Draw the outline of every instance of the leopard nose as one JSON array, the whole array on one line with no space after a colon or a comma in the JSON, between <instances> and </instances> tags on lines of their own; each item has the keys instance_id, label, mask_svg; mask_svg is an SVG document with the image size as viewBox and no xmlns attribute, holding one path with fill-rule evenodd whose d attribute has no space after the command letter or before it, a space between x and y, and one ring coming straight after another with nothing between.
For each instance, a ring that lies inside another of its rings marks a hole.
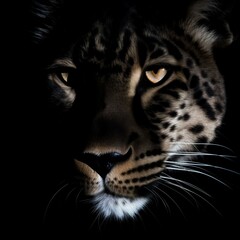
<instances>
[{"instance_id":1,"label":"leopard nose","mask_svg":"<svg viewBox=\"0 0 240 240\"><path fill-rule=\"evenodd\" d=\"M124 154L117 152L112 152L101 154L89 153L89 152L81 154L82 155L78 157L78 160L85 163L98 173L102 178L105 178L106 176L116 164L123 162L129 159L132 153L132 150L130 149Z\"/></svg>"}]
</instances>

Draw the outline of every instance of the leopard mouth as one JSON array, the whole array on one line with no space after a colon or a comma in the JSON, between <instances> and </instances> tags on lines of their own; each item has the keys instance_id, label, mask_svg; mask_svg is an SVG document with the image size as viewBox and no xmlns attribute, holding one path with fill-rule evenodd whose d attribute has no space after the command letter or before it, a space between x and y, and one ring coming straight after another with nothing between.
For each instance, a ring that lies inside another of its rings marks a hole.
<instances>
[{"instance_id":1,"label":"leopard mouth","mask_svg":"<svg viewBox=\"0 0 240 240\"><path fill-rule=\"evenodd\" d=\"M165 167L163 160L159 160L151 163L146 164L143 166L132 167L131 171L125 171L121 169L121 165L117 168L113 168L104 179L99 173L95 171L88 165L80 161L76 160L77 167L80 171L76 177L76 181L78 179L84 190L85 195L92 196L104 193L112 196L130 198L130 199L149 195L149 193L147 190L149 186L153 184L158 180L161 173ZM122 166L125 170L131 163L126 166Z\"/></svg>"}]
</instances>

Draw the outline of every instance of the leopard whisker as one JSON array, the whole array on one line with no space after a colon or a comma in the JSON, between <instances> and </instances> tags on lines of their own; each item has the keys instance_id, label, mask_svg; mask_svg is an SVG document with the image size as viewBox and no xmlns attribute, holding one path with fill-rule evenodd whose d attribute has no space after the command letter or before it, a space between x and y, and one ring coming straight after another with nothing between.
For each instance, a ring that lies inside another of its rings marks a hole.
<instances>
[{"instance_id":1,"label":"leopard whisker","mask_svg":"<svg viewBox=\"0 0 240 240\"><path fill-rule=\"evenodd\" d=\"M229 188L231 188L228 185L219 179L209 174L208 174L205 172L193 169L180 166L166 166L166 168L167 170L182 171L186 173L187 172L199 174L207 177L216 181Z\"/></svg>"},{"instance_id":2,"label":"leopard whisker","mask_svg":"<svg viewBox=\"0 0 240 240\"><path fill-rule=\"evenodd\" d=\"M146 189L152 193L152 198L154 199L154 203L157 204L159 199L159 196L156 191L153 190L155 189ZM165 203L167 205L166 201L163 199L160 200L163 202L163 203L166 208Z\"/></svg>"},{"instance_id":3,"label":"leopard whisker","mask_svg":"<svg viewBox=\"0 0 240 240\"><path fill-rule=\"evenodd\" d=\"M65 201L67 201L72 193L77 189L77 187L73 187L68 193L65 198Z\"/></svg>"},{"instance_id":4,"label":"leopard whisker","mask_svg":"<svg viewBox=\"0 0 240 240\"><path fill-rule=\"evenodd\" d=\"M46 207L43 215L43 219L44 221L47 217L47 215L51 205L59 193L63 191L65 188L69 186L69 183L66 183L61 187L53 194Z\"/></svg>"},{"instance_id":5,"label":"leopard whisker","mask_svg":"<svg viewBox=\"0 0 240 240\"><path fill-rule=\"evenodd\" d=\"M102 229L100 228L105 224L103 223L107 221L107 218L105 217L106 216L102 217L103 215L99 214L101 213L97 211L96 213L95 211L96 216L94 220L89 228L90 229L94 226L97 221L98 229Z\"/></svg>"},{"instance_id":6,"label":"leopard whisker","mask_svg":"<svg viewBox=\"0 0 240 240\"><path fill-rule=\"evenodd\" d=\"M236 156L232 155L216 154L212 153L198 152L174 152L168 151L169 155L172 156L214 156L226 158L236 158Z\"/></svg>"},{"instance_id":7,"label":"leopard whisker","mask_svg":"<svg viewBox=\"0 0 240 240\"><path fill-rule=\"evenodd\" d=\"M102 222L100 225L100 216L101 216L100 212L98 212L93 206L92 209L92 213L96 214L95 215L95 218L94 219L91 223L91 224L88 229L90 230L95 224L97 221L98 225L97 223L99 230L100 228L100 227L104 222L105 218L102 218Z\"/></svg>"},{"instance_id":8,"label":"leopard whisker","mask_svg":"<svg viewBox=\"0 0 240 240\"><path fill-rule=\"evenodd\" d=\"M177 202L167 193L165 192L167 191L164 191L159 187L155 185L154 187L163 194L170 200L173 202L173 203L177 208L183 216L185 216L181 208ZM162 182L159 183L167 187L170 187L168 186L167 186ZM169 212L171 212L170 210L170 206L168 209L169 209Z\"/></svg>"},{"instance_id":9,"label":"leopard whisker","mask_svg":"<svg viewBox=\"0 0 240 240\"><path fill-rule=\"evenodd\" d=\"M163 195L159 195L156 190L152 189L153 188L149 189L149 187L147 190L152 193L152 198L154 198L154 201L156 205L158 205L159 199L160 199L165 209L169 214L171 211L170 207L167 201L164 197ZM149 212L154 216L153 212L149 210ZM159 190L155 185L154 188L156 188L159 192Z\"/></svg>"},{"instance_id":10,"label":"leopard whisker","mask_svg":"<svg viewBox=\"0 0 240 240\"><path fill-rule=\"evenodd\" d=\"M75 202L77 207L79 203L81 202L85 202L88 200L84 199L81 199L81 201L79 200L80 196L83 191L83 190L81 187L78 191L77 195L76 196Z\"/></svg>"},{"instance_id":11,"label":"leopard whisker","mask_svg":"<svg viewBox=\"0 0 240 240\"><path fill-rule=\"evenodd\" d=\"M178 188L182 189L186 193L192 197L195 201L195 202L198 206L197 201L197 199L192 195L194 195L201 199L211 207L220 215L222 215L218 209L209 201L207 199L196 192L191 190L188 188L181 186L183 185L176 184L172 182L171 181L171 180L179 182L178 181L180 180L175 178L171 178L165 177L167 178L163 179L166 183ZM212 197L204 191L203 190L197 187L194 185L194 189L197 189L199 192L199 189L200 189L200 192L203 193L209 197ZM180 181L181 183L183 182L181 181ZM186 185L186 182L185 183Z\"/></svg>"},{"instance_id":12,"label":"leopard whisker","mask_svg":"<svg viewBox=\"0 0 240 240\"><path fill-rule=\"evenodd\" d=\"M196 160L192 161L187 160L175 161L167 160L164 162L168 163L181 166L189 166L197 168L201 167L212 168L225 171L233 173L239 175L240 173L240 172L235 171L231 169L223 167L217 165L209 164L204 163L195 161Z\"/></svg>"},{"instance_id":13,"label":"leopard whisker","mask_svg":"<svg viewBox=\"0 0 240 240\"><path fill-rule=\"evenodd\" d=\"M228 150L233 153L235 152L230 148L226 146L220 144L210 143L204 143L196 142L198 143L183 142L171 142L171 144L178 145L178 144L181 145L186 145L201 146L213 146L222 148Z\"/></svg>"},{"instance_id":14,"label":"leopard whisker","mask_svg":"<svg viewBox=\"0 0 240 240\"><path fill-rule=\"evenodd\" d=\"M188 198L189 197L193 200L196 205L198 206L198 204L196 198L193 196L195 195L199 197L199 198L203 198L200 195L189 189L185 187L180 184L176 184L166 179L162 178L163 179L161 180L165 182L165 186L166 186L171 189L175 192L179 193L180 195L181 196L185 199L192 204L192 201ZM187 196L183 195L185 194L180 194L179 190L173 189L173 187L179 188L181 190L186 194L189 196L187 197ZM178 182L178 180L176 179L174 180ZM169 185L174 186L172 187L169 186Z\"/></svg>"},{"instance_id":15,"label":"leopard whisker","mask_svg":"<svg viewBox=\"0 0 240 240\"><path fill-rule=\"evenodd\" d=\"M170 186L169 187L168 182L163 175L162 177L161 175L161 181L164 181L166 183L168 184L164 184L163 185L175 192L178 193L178 194L189 202L191 203L193 202L182 193L178 190L177 190ZM175 185L172 184L175 188L176 186L185 192L190 197L194 200L195 203L196 201L197 200L193 197L194 196L190 194L190 190L189 190L186 188L180 185L178 186L177 184Z\"/></svg>"},{"instance_id":16,"label":"leopard whisker","mask_svg":"<svg viewBox=\"0 0 240 240\"><path fill-rule=\"evenodd\" d=\"M209 195L207 192L195 185L186 181L182 180L172 177L165 173L163 174L166 176L161 176L162 179L165 179L174 181L178 183L186 185L191 188L198 191L207 196L210 197L210 193ZM188 188L185 187L181 185L178 185L178 187L182 187L185 191L186 189L186 192L190 192L195 194L195 192L194 192Z\"/></svg>"}]
</instances>

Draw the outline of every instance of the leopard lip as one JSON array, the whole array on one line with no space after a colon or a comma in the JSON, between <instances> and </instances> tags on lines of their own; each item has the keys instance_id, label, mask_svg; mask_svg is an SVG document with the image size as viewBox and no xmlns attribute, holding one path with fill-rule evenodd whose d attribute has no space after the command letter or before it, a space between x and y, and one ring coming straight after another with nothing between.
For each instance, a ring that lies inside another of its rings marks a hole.
<instances>
[{"instance_id":1,"label":"leopard lip","mask_svg":"<svg viewBox=\"0 0 240 240\"><path fill-rule=\"evenodd\" d=\"M119 195L121 194L117 194L113 192L112 192L105 184L104 189L101 193L101 194L105 194L109 196L116 197L123 197L128 198L130 197Z\"/></svg>"}]
</instances>

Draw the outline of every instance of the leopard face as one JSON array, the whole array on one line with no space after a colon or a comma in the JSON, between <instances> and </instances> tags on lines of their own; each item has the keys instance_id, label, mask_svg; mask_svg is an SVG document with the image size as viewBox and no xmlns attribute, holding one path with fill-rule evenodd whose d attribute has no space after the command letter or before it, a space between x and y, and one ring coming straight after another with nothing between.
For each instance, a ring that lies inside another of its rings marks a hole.
<instances>
[{"instance_id":1,"label":"leopard face","mask_svg":"<svg viewBox=\"0 0 240 240\"><path fill-rule=\"evenodd\" d=\"M61 42L60 36L56 34L56 38L59 42L47 67L47 74L50 87L50 91L53 102L63 112L62 127L69 151L77 173L76 180L82 190L82 195L89 196L96 210L106 218L111 217L122 219L128 217L133 217L151 201L153 188L158 186L159 182L164 181L165 171L170 168L173 162L183 163L192 159L192 156L203 151L206 144L213 141L216 135L216 130L221 124L225 111L225 93L223 79L216 65L213 55L213 48L221 43L231 43L231 37L230 32L224 40L218 34L204 24L200 24L202 19L207 20L203 13L211 9L211 4L202 5L198 1L189 8L187 16L173 24L161 24L157 25L140 17L135 11L130 11L119 20L112 18L101 18L94 22L84 34L75 34L71 41Z\"/></svg>"}]
</instances>

